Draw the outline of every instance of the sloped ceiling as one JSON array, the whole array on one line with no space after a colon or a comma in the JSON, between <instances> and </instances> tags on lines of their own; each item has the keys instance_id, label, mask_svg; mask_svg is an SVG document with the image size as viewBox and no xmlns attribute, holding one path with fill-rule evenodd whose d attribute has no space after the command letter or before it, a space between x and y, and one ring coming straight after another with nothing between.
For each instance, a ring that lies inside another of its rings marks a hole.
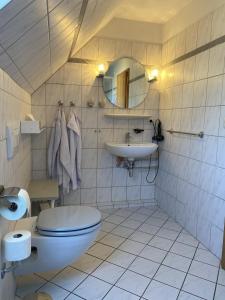
<instances>
[{"instance_id":1,"label":"sloped ceiling","mask_svg":"<svg viewBox=\"0 0 225 300\"><path fill-rule=\"evenodd\" d=\"M78 29L80 13L83 1L79 0L12 0L4 9L0 10L0 67L6 71L15 81L29 92L33 91L37 88L57 70L60 66L66 62L70 51L76 29Z\"/></svg>"},{"instance_id":2,"label":"sloped ceiling","mask_svg":"<svg viewBox=\"0 0 225 300\"><path fill-rule=\"evenodd\" d=\"M101 0L13 0L6 6L0 10L0 67L6 71L18 84L31 93L35 90L52 75L73 55L113 18L118 16L123 18L138 19L141 15L150 22L160 15L162 22L176 13L189 2L193 0ZM168 13L168 6L170 10Z\"/></svg>"}]
</instances>

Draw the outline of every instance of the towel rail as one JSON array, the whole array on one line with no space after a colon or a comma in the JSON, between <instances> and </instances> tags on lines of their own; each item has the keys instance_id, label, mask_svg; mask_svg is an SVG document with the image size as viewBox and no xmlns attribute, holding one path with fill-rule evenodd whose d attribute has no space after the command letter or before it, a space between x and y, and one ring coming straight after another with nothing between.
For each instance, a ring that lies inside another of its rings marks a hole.
<instances>
[{"instance_id":1,"label":"towel rail","mask_svg":"<svg viewBox=\"0 0 225 300\"><path fill-rule=\"evenodd\" d=\"M169 132L171 134L175 133L182 134L186 135L197 136L201 138L205 137L204 136L204 132L202 131L198 133L186 132L182 131L178 131L171 129L166 131Z\"/></svg>"}]
</instances>

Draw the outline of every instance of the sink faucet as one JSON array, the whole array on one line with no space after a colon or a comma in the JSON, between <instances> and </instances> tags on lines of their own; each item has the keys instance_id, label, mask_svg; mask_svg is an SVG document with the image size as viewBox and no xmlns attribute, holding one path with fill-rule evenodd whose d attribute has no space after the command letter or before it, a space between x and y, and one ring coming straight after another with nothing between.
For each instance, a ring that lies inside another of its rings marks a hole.
<instances>
[{"instance_id":1,"label":"sink faucet","mask_svg":"<svg viewBox=\"0 0 225 300\"><path fill-rule=\"evenodd\" d=\"M130 132L127 132L125 136L125 142L126 144L130 144L131 136Z\"/></svg>"}]
</instances>

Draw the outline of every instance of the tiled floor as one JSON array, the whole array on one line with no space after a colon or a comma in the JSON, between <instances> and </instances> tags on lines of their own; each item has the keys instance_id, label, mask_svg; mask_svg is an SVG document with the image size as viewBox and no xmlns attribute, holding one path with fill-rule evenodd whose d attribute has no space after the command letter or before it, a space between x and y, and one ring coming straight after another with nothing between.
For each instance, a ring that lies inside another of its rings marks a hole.
<instances>
[{"instance_id":1,"label":"tiled floor","mask_svg":"<svg viewBox=\"0 0 225 300\"><path fill-rule=\"evenodd\" d=\"M62 270L41 274L19 277L17 281L17 296L21 297L33 291L44 291L50 294L54 300L59 300L63 299L72 300L84 299L89 300L136 300L140 299L159 300L198 300L202 299L211 300L225 300L225 271L219 270L219 260L206 249L194 238L190 235L158 208L125 208L103 211L104 220L101 232L95 244L82 256L80 260Z\"/></svg>"}]
</instances>

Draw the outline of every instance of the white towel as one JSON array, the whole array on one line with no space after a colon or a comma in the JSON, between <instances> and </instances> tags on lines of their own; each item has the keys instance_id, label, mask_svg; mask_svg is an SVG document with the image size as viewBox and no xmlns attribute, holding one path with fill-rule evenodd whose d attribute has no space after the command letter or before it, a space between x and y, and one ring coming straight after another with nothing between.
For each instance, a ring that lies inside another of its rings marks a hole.
<instances>
[{"instance_id":1,"label":"white towel","mask_svg":"<svg viewBox=\"0 0 225 300\"><path fill-rule=\"evenodd\" d=\"M61 121L61 134L60 151L59 149L60 157L60 162L62 165L62 184L63 192L65 193L69 193L70 185L70 181L72 177L72 172L70 154L69 143L67 130L65 114L62 110Z\"/></svg>"},{"instance_id":2,"label":"white towel","mask_svg":"<svg viewBox=\"0 0 225 300\"><path fill-rule=\"evenodd\" d=\"M81 182L81 136L80 123L79 119L76 114L75 111L70 111L67 124L69 140L70 154L70 159L72 170L71 177L71 181L72 189L75 190L77 189Z\"/></svg>"},{"instance_id":3,"label":"white towel","mask_svg":"<svg viewBox=\"0 0 225 300\"><path fill-rule=\"evenodd\" d=\"M53 126L51 131L49 144L48 151L48 170L49 176L54 178L58 177L58 174L61 173L60 168L61 168L59 162L59 157L58 153L61 139L61 112L59 109L55 119L53 123Z\"/></svg>"}]
</instances>

